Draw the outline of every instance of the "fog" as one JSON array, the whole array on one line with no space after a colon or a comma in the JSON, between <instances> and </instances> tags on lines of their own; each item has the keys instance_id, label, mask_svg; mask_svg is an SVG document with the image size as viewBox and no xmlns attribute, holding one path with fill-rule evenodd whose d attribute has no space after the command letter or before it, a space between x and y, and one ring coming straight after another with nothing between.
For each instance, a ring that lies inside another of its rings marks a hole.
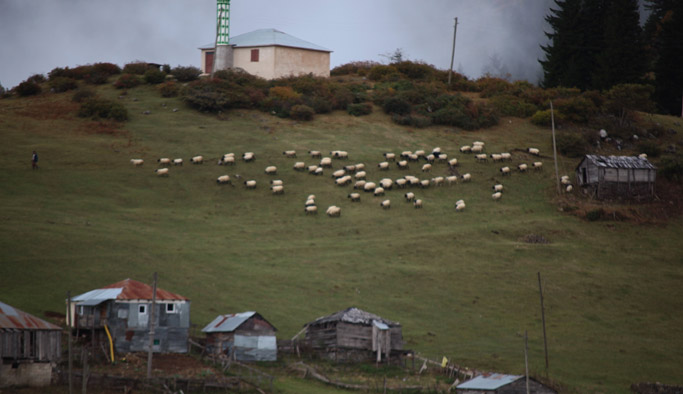
<instances>
[{"instance_id":1,"label":"fog","mask_svg":"<svg viewBox=\"0 0 683 394\"><path fill-rule=\"evenodd\" d=\"M389 62L385 55L400 49L405 59L429 63L441 69L449 69L451 58L454 18L458 18L454 68L471 78L477 78L485 72L494 74L509 73L512 80L525 79L536 84L542 74L538 59L542 57L541 44L545 44L546 17L553 0L380 0L362 1L292 0L288 1L246 0L231 0L231 37L262 28L273 28L332 50L331 67L354 61ZM139 60L163 64L200 67L200 53L198 47L214 42L216 0L43 0L37 1L15 0L0 0L0 84L9 89L35 73L45 74L57 67L70 67L98 62L111 62L120 65Z\"/></svg>"}]
</instances>

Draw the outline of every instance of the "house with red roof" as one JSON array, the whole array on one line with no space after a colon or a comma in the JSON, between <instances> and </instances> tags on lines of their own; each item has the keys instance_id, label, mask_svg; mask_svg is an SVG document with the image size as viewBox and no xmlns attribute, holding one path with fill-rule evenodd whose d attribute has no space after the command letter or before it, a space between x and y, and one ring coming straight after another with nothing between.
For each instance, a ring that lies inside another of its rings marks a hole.
<instances>
[{"instance_id":1,"label":"house with red roof","mask_svg":"<svg viewBox=\"0 0 683 394\"><path fill-rule=\"evenodd\" d=\"M94 341L109 342L109 331L116 353L147 351L149 347L149 336L152 312L153 290L150 285L131 279L127 279L72 297L71 302L72 327L84 335L94 335ZM154 330L153 351L161 353L186 353L188 349L188 342L190 323L190 299L157 287L154 309Z\"/></svg>"}]
</instances>

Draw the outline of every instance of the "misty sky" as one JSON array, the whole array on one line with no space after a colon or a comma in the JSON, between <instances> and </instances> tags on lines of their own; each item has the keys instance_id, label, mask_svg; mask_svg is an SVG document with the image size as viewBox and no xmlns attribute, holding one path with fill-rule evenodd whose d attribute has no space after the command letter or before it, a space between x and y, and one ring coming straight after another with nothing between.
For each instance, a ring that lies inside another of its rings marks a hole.
<instances>
[{"instance_id":1,"label":"misty sky","mask_svg":"<svg viewBox=\"0 0 683 394\"><path fill-rule=\"evenodd\" d=\"M537 59L542 56L539 45L546 42L544 18L553 0L390 0L231 0L231 37L262 28L274 28L332 50L331 67L357 60L388 61L384 56L400 48L407 59L429 63L441 69L448 69L450 65L454 18L459 17L454 68L472 78L477 78L485 71L497 71L491 66L497 62L515 78L538 82L542 72ZM56 67L70 67L98 62L112 62L120 66L138 60L164 64L200 67L200 51L196 48L214 41L216 0L0 0L0 84L9 89L35 73L46 74Z\"/></svg>"}]
</instances>

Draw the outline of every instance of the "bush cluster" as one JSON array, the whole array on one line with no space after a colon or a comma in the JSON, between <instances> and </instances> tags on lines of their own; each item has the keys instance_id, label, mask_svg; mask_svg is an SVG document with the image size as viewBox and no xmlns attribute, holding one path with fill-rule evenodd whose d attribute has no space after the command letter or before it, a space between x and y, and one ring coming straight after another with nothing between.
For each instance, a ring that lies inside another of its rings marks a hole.
<instances>
[{"instance_id":1,"label":"bush cluster","mask_svg":"<svg viewBox=\"0 0 683 394\"><path fill-rule=\"evenodd\" d=\"M163 83L159 86L159 89L161 96L166 98L179 96L178 95L180 90L176 82L171 81Z\"/></svg>"},{"instance_id":2,"label":"bush cluster","mask_svg":"<svg viewBox=\"0 0 683 394\"><path fill-rule=\"evenodd\" d=\"M171 69L171 74L177 81L182 82L189 82L194 81L198 79L200 74L201 74L201 70L196 67L190 66L188 67L178 66Z\"/></svg>"},{"instance_id":3,"label":"bush cluster","mask_svg":"<svg viewBox=\"0 0 683 394\"><path fill-rule=\"evenodd\" d=\"M588 145L586 140L579 132L562 132L556 134L556 145L559 152L568 157L583 157L587 152Z\"/></svg>"},{"instance_id":4,"label":"bush cluster","mask_svg":"<svg viewBox=\"0 0 683 394\"><path fill-rule=\"evenodd\" d=\"M360 116L367 115L372 113L372 104L370 103L358 103L356 104L352 103L347 106L347 111L350 115L355 116Z\"/></svg>"},{"instance_id":5,"label":"bush cluster","mask_svg":"<svg viewBox=\"0 0 683 394\"><path fill-rule=\"evenodd\" d=\"M658 157L662 154L661 149L657 143L652 141L643 141L638 144L638 146L639 152L644 153L648 155L648 157Z\"/></svg>"},{"instance_id":6,"label":"bush cluster","mask_svg":"<svg viewBox=\"0 0 683 394\"><path fill-rule=\"evenodd\" d=\"M512 116L522 118L526 118L532 116L537 110L536 106L518 97L508 94L502 94L492 97L490 100L491 105L497 110L500 115L505 116Z\"/></svg>"},{"instance_id":7,"label":"bush cluster","mask_svg":"<svg viewBox=\"0 0 683 394\"><path fill-rule=\"evenodd\" d=\"M331 70L331 76L340 76L347 75L356 74L360 76L364 76L368 74L371 68L379 64L380 63L369 61L357 61L341 65L336 67Z\"/></svg>"},{"instance_id":8,"label":"bush cluster","mask_svg":"<svg viewBox=\"0 0 683 394\"><path fill-rule=\"evenodd\" d=\"M538 111L530 118L532 124L542 127L552 127L552 119L553 115L550 109ZM554 112L554 120L556 125L561 124L564 119L564 115L560 111L556 110Z\"/></svg>"},{"instance_id":9,"label":"bush cluster","mask_svg":"<svg viewBox=\"0 0 683 394\"><path fill-rule=\"evenodd\" d=\"M14 89L20 97L25 97L35 95L41 93L42 89L38 83L31 81L27 80L22 82L16 87Z\"/></svg>"},{"instance_id":10,"label":"bush cluster","mask_svg":"<svg viewBox=\"0 0 683 394\"><path fill-rule=\"evenodd\" d=\"M202 112L211 112L215 113L233 108L250 108L252 103L245 88L237 84L215 78L209 79L199 80L192 82L181 91L183 99L190 106Z\"/></svg>"},{"instance_id":11,"label":"bush cluster","mask_svg":"<svg viewBox=\"0 0 683 394\"><path fill-rule=\"evenodd\" d=\"M96 64L78 66L74 68L64 67L66 68L54 68L48 75L50 80L61 77L66 78L71 78L77 80L83 80L87 83L92 84L105 84L110 76L120 74L122 70L117 65L110 63L94 63Z\"/></svg>"},{"instance_id":12,"label":"bush cluster","mask_svg":"<svg viewBox=\"0 0 683 394\"><path fill-rule=\"evenodd\" d=\"M148 70L152 68L156 68L156 67L145 62L137 61L136 62L132 62L124 65L122 72L126 74L144 75Z\"/></svg>"},{"instance_id":13,"label":"bush cluster","mask_svg":"<svg viewBox=\"0 0 683 394\"><path fill-rule=\"evenodd\" d=\"M77 88L77 82L75 79L67 77L58 77L50 79L49 84L50 88L56 93L60 93L75 89Z\"/></svg>"},{"instance_id":14,"label":"bush cluster","mask_svg":"<svg viewBox=\"0 0 683 394\"><path fill-rule=\"evenodd\" d=\"M79 103L81 103L96 96L95 92L92 90L84 88L81 88L75 92L72 98L72 101Z\"/></svg>"},{"instance_id":15,"label":"bush cluster","mask_svg":"<svg viewBox=\"0 0 683 394\"><path fill-rule=\"evenodd\" d=\"M89 117L95 119L108 119L118 121L124 121L128 119L128 113L126 108L122 104L110 100L93 97L82 102L78 114L81 117Z\"/></svg>"},{"instance_id":16,"label":"bush cluster","mask_svg":"<svg viewBox=\"0 0 683 394\"><path fill-rule=\"evenodd\" d=\"M114 84L115 87L119 89L127 89L139 86L142 82L139 76L133 74L123 73L117 80Z\"/></svg>"},{"instance_id":17,"label":"bush cluster","mask_svg":"<svg viewBox=\"0 0 683 394\"><path fill-rule=\"evenodd\" d=\"M26 81L34 83L39 84L46 82L47 80L43 74L35 74L31 76L26 80Z\"/></svg>"},{"instance_id":18,"label":"bush cluster","mask_svg":"<svg viewBox=\"0 0 683 394\"><path fill-rule=\"evenodd\" d=\"M166 75L166 74L159 70L155 68L150 68L145 72L143 77L145 82L148 84L151 84L156 85L161 83L165 81Z\"/></svg>"},{"instance_id":19,"label":"bush cluster","mask_svg":"<svg viewBox=\"0 0 683 394\"><path fill-rule=\"evenodd\" d=\"M290 117L295 120L307 121L312 120L316 112L314 109L306 105L295 105L291 107L290 113Z\"/></svg>"},{"instance_id":20,"label":"bush cluster","mask_svg":"<svg viewBox=\"0 0 683 394\"><path fill-rule=\"evenodd\" d=\"M667 179L671 181L679 182L683 182L683 159L680 155L664 157L659 164L658 169L658 173L663 176Z\"/></svg>"}]
</instances>

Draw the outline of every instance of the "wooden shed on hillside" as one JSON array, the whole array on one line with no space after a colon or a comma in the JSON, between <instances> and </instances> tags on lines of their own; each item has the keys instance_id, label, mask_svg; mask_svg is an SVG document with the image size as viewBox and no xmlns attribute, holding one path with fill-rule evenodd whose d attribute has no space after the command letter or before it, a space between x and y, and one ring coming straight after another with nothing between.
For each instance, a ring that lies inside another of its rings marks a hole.
<instances>
[{"instance_id":1,"label":"wooden shed on hillside","mask_svg":"<svg viewBox=\"0 0 683 394\"><path fill-rule=\"evenodd\" d=\"M277 361L277 345L275 333L278 330L258 313L251 311L242 313L219 315L201 331L206 333L206 349L208 353L225 356L238 361Z\"/></svg>"},{"instance_id":2,"label":"wooden shed on hillside","mask_svg":"<svg viewBox=\"0 0 683 394\"><path fill-rule=\"evenodd\" d=\"M306 324L306 342L325 357L337 361L364 361L372 359L388 361L392 354L397 355L403 347L402 329L400 323L391 321L374 314L352 307L324 317Z\"/></svg>"},{"instance_id":3,"label":"wooden shed on hillside","mask_svg":"<svg viewBox=\"0 0 683 394\"><path fill-rule=\"evenodd\" d=\"M61 355L61 341L62 329L57 326L4 303L0 302L0 388L11 386L46 386L50 384L53 368L59 360Z\"/></svg>"},{"instance_id":4,"label":"wooden shed on hillside","mask_svg":"<svg viewBox=\"0 0 683 394\"><path fill-rule=\"evenodd\" d=\"M105 332L105 326L110 330L115 351L121 353L147 351L149 347L149 325L154 291L150 285L130 279L125 280L72 297L72 319L71 326L82 333L95 336L94 341L108 342L108 337ZM154 312L154 321L155 333L152 351L162 353L187 353L190 322L190 300L182 296L157 287Z\"/></svg>"},{"instance_id":5,"label":"wooden shed on hillside","mask_svg":"<svg viewBox=\"0 0 683 394\"><path fill-rule=\"evenodd\" d=\"M579 185L593 191L594 195L600 199L650 199L654 197L654 188L657 168L645 158L626 156L610 156L586 155L576 168L576 176Z\"/></svg>"},{"instance_id":6,"label":"wooden shed on hillside","mask_svg":"<svg viewBox=\"0 0 683 394\"><path fill-rule=\"evenodd\" d=\"M457 394L527 394L525 376L519 375L510 375L495 373L478 376L457 386L456 391ZM557 394L556 390L544 385L533 378L529 378L529 394Z\"/></svg>"}]
</instances>

